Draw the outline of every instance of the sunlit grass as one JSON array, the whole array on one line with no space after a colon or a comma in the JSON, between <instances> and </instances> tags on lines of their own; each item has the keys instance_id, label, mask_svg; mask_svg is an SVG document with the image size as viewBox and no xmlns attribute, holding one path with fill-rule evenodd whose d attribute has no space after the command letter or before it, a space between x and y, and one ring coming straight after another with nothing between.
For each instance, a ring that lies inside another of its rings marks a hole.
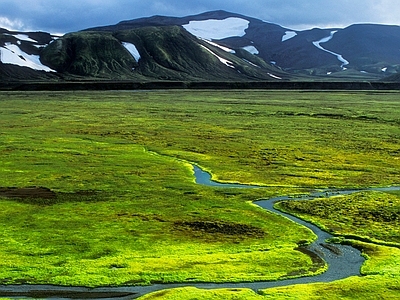
<instances>
[{"instance_id":1,"label":"sunlit grass","mask_svg":"<svg viewBox=\"0 0 400 300\"><path fill-rule=\"evenodd\" d=\"M0 187L17 187L42 186L57 192L55 199L0 199L0 253L2 257L0 275L3 283L45 283L94 286L103 285L146 284L151 282L246 281L278 279L291 274L309 274L312 267L311 259L294 249L299 242L310 241L315 237L307 230L248 203L257 199L278 195L306 192L308 188L398 184L400 123L397 92L381 93L250 91L159 91L155 92L66 92L0 93ZM226 190L195 185L190 165L176 158L197 163L209 171L219 180L258 184L271 187L267 189L241 190ZM186 224L222 224L228 228L249 228L235 234L202 230L194 226L180 226ZM382 229L377 239L384 238Z\"/></svg>"},{"instance_id":2,"label":"sunlit grass","mask_svg":"<svg viewBox=\"0 0 400 300\"><path fill-rule=\"evenodd\" d=\"M363 277L352 277L331 283L322 283L274 288L262 291L261 295L264 295L265 299L361 299L397 299L400 291L400 249L389 247L359 243L359 246L363 247L365 254L368 255L368 259L362 269L362 273L367 276Z\"/></svg>"},{"instance_id":3,"label":"sunlit grass","mask_svg":"<svg viewBox=\"0 0 400 300\"><path fill-rule=\"evenodd\" d=\"M367 259L361 269L362 277L352 277L330 283L323 283L303 284L273 288L262 290L257 293L247 289L236 289L206 290L191 288L174 289L152 293L139 299L161 299L165 300L174 299L193 299L197 298L214 300L227 299L252 299L256 300L267 299L353 299L397 299L400 291L400 249L396 247L391 247L355 241L353 241L353 245L361 249L364 255ZM372 226L370 233L374 232L377 228ZM339 203L338 208L343 209L343 203Z\"/></svg>"},{"instance_id":4,"label":"sunlit grass","mask_svg":"<svg viewBox=\"0 0 400 300\"><path fill-rule=\"evenodd\" d=\"M369 256L362 269L363 277L352 277L330 283L301 284L267 289L256 292L248 289L223 289L207 290L192 288L193 287L160 291L141 297L141 300L157 299L170 300L178 299L182 300L191 299L207 299L211 300L240 299L260 300L271 299L345 299L397 299L400 291L400 249L363 243L358 243L358 247L363 247L365 255Z\"/></svg>"},{"instance_id":5,"label":"sunlit grass","mask_svg":"<svg viewBox=\"0 0 400 300\"><path fill-rule=\"evenodd\" d=\"M352 235L363 237L378 242L388 242L400 246L400 197L396 193L392 193L368 191L369 192L361 192L350 195L333 197L329 199L319 199L307 201L288 201L277 204L277 207L298 215L306 219L335 234L343 236Z\"/></svg>"},{"instance_id":6,"label":"sunlit grass","mask_svg":"<svg viewBox=\"0 0 400 300\"><path fill-rule=\"evenodd\" d=\"M248 289L229 289L207 290L198 289L193 287L189 287L187 288L180 288L174 289L155 292L147 295L140 298L142 300L151 300L155 299L172 300L192 299L213 300L217 299L234 300L261 300L265 298L257 294L253 291Z\"/></svg>"}]
</instances>

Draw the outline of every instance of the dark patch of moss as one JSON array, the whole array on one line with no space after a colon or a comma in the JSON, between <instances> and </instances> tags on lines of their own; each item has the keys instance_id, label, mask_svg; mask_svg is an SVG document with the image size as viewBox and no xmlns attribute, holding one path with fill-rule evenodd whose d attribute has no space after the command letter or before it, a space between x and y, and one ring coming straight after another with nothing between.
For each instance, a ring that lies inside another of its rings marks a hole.
<instances>
[{"instance_id":1,"label":"dark patch of moss","mask_svg":"<svg viewBox=\"0 0 400 300\"><path fill-rule=\"evenodd\" d=\"M0 188L0 197L11 198L13 199L18 198L22 199L31 198L53 199L56 197L56 193L47 188L43 187L35 187L19 188L13 187L11 188Z\"/></svg>"},{"instance_id":2,"label":"dark patch of moss","mask_svg":"<svg viewBox=\"0 0 400 300\"><path fill-rule=\"evenodd\" d=\"M87 202L102 201L103 197L94 191L78 191L74 193L67 193L55 192L48 188L44 187L27 187L23 188L11 187L0 187L0 197L14 200L18 202L31 204L38 205L53 205L57 203L68 202Z\"/></svg>"},{"instance_id":3,"label":"dark patch of moss","mask_svg":"<svg viewBox=\"0 0 400 300\"><path fill-rule=\"evenodd\" d=\"M257 227L250 225L238 223L233 223L221 221L184 221L174 222L175 229L183 231L195 233L212 234L219 234L231 236L236 236L261 237L265 235L265 232L261 229Z\"/></svg>"}]
</instances>

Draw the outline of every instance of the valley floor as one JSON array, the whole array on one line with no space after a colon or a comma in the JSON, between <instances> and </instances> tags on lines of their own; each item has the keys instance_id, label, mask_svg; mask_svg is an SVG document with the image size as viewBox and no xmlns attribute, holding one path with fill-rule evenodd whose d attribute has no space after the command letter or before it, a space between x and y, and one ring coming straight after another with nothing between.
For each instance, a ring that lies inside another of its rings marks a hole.
<instances>
[{"instance_id":1,"label":"valley floor","mask_svg":"<svg viewBox=\"0 0 400 300\"><path fill-rule=\"evenodd\" d=\"M84 91L0 92L0 173L1 183L0 198L1 246L0 279L3 284L47 284L80 286L141 285L152 283L197 282L234 282L276 280L293 276L304 276L322 272L323 268L316 270L309 256L295 250L300 245L310 243L316 236L303 227L251 204L254 200L281 195L300 195L316 189L399 185L399 110L398 91L332 91L328 92L268 90L158 90L154 91ZM329 293L345 299L365 299L379 293L388 298L399 291L398 235L400 198L398 193L366 192L345 198L321 199L312 208L300 206L285 208L339 235L353 240L368 259L361 271L365 277L354 277L328 284L306 285L266 290L259 294L246 290L203 291L190 288L162 292L143 299L192 299L194 294L205 299L261 299L270 297L286 299L304 299L304 292L320 300ZM193 169L187 162L196 163L211 173L217 181L261 185L262 189L229 189L200 186L193 181ZM42 191L40 197L9 196L13 189L34 187Z\"/></svg>"}]
</instances>

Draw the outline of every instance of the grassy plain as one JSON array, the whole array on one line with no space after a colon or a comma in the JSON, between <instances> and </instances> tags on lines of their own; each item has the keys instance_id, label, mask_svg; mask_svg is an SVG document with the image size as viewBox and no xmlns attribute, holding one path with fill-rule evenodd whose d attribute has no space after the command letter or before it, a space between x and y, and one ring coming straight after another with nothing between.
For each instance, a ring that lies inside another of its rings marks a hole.
<instances>
[{"instance_id":1,"label":"grassy plain","mask_svg":"<svg viewBox=\"0 0 400 300\"><path fill-rule=\"evenodd\" d=\"M311 259L294 249L302 240L312 241L313 234L285 219L268 213L250 204L253 200L274 195L305 192L308 188L385 185L398 184L400 126L398 92L334 92L260 91L158 91L154 92L3 92L0 96L0 187L17 187L42 186L57 192L53 199L13 199L2 197L0 203L1 245L0 277L3 283L43 283L96 286L103 285L146 284L151 282L275 280L293 274L309 274L312 269ZM197 163L212 173L216 180L266 185L268 189L229 190L199 186L194 183L190 166L176 158Z\"/></svg>"},{"instance_id":2,"label":"grassy plain","mask_svg":"<svg viewBox=\"0 0 400 300\"><path fill-rule=\"evenodd\" d=\"M395 193L369 191L367 192L361 192L346 196L338 196L327 199L319 199L307 201L287 201L278 203L277 207L308 220L314 223L332 233L342 236L356 235L356 236L379 243L389 243L400 247L400 196Z\"/></svg>"},{"instance_id":3,"label":"grassy plain","mask_svg":"<svg viewBox=\"0 0 400 300\"><path fill-rule=\"evenodd\" d=\"M140 298L140 300L154 300L158 299L167 300L193 300L197 299L214 300L264 300L268 299L289 300L320 299L330 299L339 300L346 299L350 300L357 299L363 300L364 299L372 300L377 299L397 299L400 291L400 249L394 247L390 247L357 242L356 245L363 249L364 254L368 259L362 269L363 277L352 277L330 283L322 283L302 284L290 286L273 288L255 292L249 289L230 289L208 290L193 288L181 288L155 292Z\"/></svg>"},{"instance_id":4,"label":"grassy plain","mask_svg":"<svg viewBox=\"0 0 400 300\"><path fill-rule=\"evenodd\" d=\"M307 201L285 201L278 203L276 207L293 214L299 216L338 236L356 239L353 243L362 250L367 260L360 272L367 277L348 279L329 284L316 284L287 287L265 290L260 294L278 299L378 299L394 299L398 297L400 290L400 197L399 191L385 192L368 191L345 196L338 196L327 199L319 199ZM365 241L369 241L375 244L356 241L360 238Z\"/></svg>"}]
</instances>

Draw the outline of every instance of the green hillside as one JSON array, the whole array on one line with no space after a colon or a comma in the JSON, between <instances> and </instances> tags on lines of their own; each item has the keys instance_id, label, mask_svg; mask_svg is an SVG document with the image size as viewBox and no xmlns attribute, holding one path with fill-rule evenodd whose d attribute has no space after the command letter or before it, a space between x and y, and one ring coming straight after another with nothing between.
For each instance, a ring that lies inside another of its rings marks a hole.
<instances>
[{"instance_id":1,"label":"green hillside","mask_svg":"<svg viewBox=\"0 0 400 300\"><path fill-rule=\"evenodd\" d=\"M114 32L107 32L85 31L68 34L61 38L49 44L41 53L42 62L65 76L82 76L86 78L129 79L174 80L231 80L235 81L252 80L276 80L282 76L288 78L287 74L267 64L263 60L248 52L238 49L239 55L227 52L213 45L195 37L179 26L163 26L161 27L144 27ZM141 56L138 62L123 45L123 43L134 44Z\"/></svg>"}]
</instances>

